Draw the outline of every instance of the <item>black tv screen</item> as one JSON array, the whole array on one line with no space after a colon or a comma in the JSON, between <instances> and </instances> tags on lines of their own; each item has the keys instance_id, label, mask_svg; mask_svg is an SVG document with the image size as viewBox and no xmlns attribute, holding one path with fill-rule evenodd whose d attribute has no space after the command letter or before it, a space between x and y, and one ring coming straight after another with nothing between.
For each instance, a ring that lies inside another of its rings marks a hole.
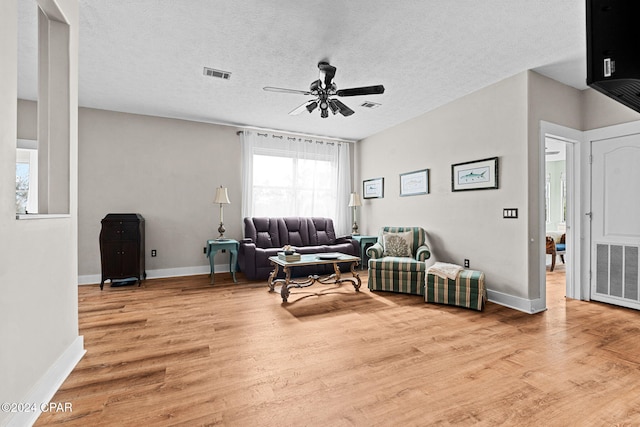
<instances>
[{"instance_id":1,"label":"black tv screen","mask_svg":"<svg viewBox=\"0 0 640 427\"><path fill-rule=\"evenodd\" d=\"M591 87L640 113L640 0L586 0L587 33L587 84Z\"/></svg>"}]
</instances>

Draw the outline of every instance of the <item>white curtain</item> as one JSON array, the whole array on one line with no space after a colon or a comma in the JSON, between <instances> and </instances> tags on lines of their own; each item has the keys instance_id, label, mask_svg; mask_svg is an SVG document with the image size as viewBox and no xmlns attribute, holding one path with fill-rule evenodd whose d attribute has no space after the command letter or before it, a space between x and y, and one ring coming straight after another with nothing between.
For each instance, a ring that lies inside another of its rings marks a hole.
<instances>
[{"instance_id":1,"label":"white curtain","mask_svg":"<svg viewBox=\"0 0 640 427\"><path fill-rule=\"evenodd\" d=\"M351 221L348 205L351 177L349 151L349 143L289 134L279 134L245 129L241 134L243 162L243 189L242 212L243 217L259 216L308 216L328 217L334 220L335 231L338 236L349 234Z\"/></svg>"}]
</instances>

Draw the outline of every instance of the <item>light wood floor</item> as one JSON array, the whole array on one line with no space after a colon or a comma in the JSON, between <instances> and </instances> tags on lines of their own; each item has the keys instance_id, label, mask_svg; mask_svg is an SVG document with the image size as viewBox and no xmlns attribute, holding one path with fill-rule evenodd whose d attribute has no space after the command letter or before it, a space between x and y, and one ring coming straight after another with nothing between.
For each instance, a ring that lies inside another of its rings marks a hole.
<instances>
[{"instance_id":1,"label":"light wood floor","mask_svg":"<svg viewBox=\"0 0 640 427\"><path fill-rule=\"evenodd\" d=\"M288 304L282 305L279 294L267 292L266 284L243 281L235 285L222 275L212 287L207 276L149 280L140 288L79 287L80 334L84 336L87 353L52 400L73 403L73 413L42 414L36 425L103 426L227 425L232 426L443 426L455 425L512 426L619 426L640 425L640 317L637 311L602 304L564 299L564 285L557 283L562 264L548 282L548 311L533 316L490 303L483 312L424 303L419 297L368 291L365 280L360 294L350 286L335 287L319 285L293 291Z\"/></svg>"}]
</instances>

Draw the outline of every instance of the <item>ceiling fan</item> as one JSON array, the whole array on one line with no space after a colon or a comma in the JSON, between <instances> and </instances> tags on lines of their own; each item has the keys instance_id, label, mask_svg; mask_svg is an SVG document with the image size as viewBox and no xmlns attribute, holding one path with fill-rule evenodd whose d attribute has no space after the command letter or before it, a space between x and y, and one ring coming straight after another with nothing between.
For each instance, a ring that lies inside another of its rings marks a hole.
<instances>
[{"instance_id":1,"label":"ceiling fan","mask_svg":"<svg viewBox=\"0 0 640 427\"><path fill-rule=\"evenodd\" d=\"M337 96L340 97L359 96L363 95L382 94L385 90L383 85L378 85L345 89L338 89L336 84L333 80L337 68L324 61L318 62L319 78L311 83L308 91L290 89L274 87L263 87L265 91L285 93L300 94L314 97L293 110L288 114L296 115L301 113L306 110L310 113L319 107L322 119L328 117L329 109L334 115L339 113L345 116L350 116L355 112L339 100L331 97Z\"/></svg>"}]
</instances>

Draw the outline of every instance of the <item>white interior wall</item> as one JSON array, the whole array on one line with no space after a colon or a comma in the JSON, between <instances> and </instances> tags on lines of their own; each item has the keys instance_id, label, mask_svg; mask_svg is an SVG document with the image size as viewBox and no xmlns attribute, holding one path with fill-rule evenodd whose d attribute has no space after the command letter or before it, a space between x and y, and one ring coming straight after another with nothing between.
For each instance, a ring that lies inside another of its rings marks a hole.
<instances>
[{"instance_id":1,"label":"white interior wall","mask_svg":"<svg viewBox=\"0 0 640 427\"><path fill-rule=\"evenodd\" d=\"M68 109L70 120L64 123L52 122L55 132L60 125L70 131L70 215L63 218L26 220L15 220L15 171L17 124L17 0L3 0L0 5L0 160L0 276L0 402L47 402L82 354L82 338L78 334L77 281L77 158L77 89L78 15L77 0L47 0L49 7L59 7L70 26L69 97L68 105L56 104L57 108ZM18 414L2 411L0 415L0 425L28 425L33 414L24 413Z\"/></svg>"}]
</instances>

